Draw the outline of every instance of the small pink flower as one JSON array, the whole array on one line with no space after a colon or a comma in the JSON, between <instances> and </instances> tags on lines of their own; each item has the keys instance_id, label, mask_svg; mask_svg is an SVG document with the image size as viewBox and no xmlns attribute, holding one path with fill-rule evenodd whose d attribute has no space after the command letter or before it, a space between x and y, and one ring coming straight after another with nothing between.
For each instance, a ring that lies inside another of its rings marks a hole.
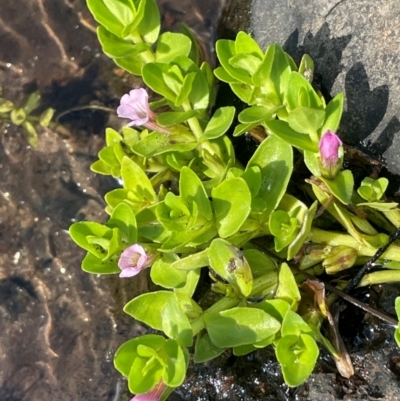
<instances>
[{"instance_id":1,"label":"small pink flower","mask_svg":"<svg viewBox=\"0 0 400 401\"><path fill-rule=\"evenodd\" d=\"M339 149L343 144L339 137L333 132L328 130L323 135L320 140L319 145L320 154L322 163L325 168L329 171L333 171L338 164L339 156Z\"/></svg>"},{"instance_id":2,"label":"small pink flower","mask_svg":"<svg viewBox=\"0 0 400 401\"><path fill-rule=\"evenodd\" d=\"M162 394L165 388L166 387L162 381L160 381L150 392L143 394L141 394L137 395L130 400L132 401L159 401L160 397Z\"/></svg>"},{"instance_id":3,"label":"small pink flower","mask_svg":"<svg viewBox=\"0 0 400 401\"><path fill-rule=\"evenodd\" d=\"M153 255L148 255L145 250L142 246L138 244L134 244L123 251L118 262L118 266L121 270L119 277L124 278L128 277L132 277L136 275L141 271L151 265L154 259Z\"/></svg>"},{"instance_id":4,"label":"small pink flower","mask_svg":"<svg viewBox=\"0 0 400 401\"><path fill-rule=\"evenodd\" d=\"M123 95L120 101L120 105L117 109L118 118L119 117L128 119L132 121L126 125L128 126L144 126L152 130L162 132L168 132L156 123L156 115L149 109L148 95L145 89L141 88L132 90L127 94Z\"/></svg>"}]
</instances>

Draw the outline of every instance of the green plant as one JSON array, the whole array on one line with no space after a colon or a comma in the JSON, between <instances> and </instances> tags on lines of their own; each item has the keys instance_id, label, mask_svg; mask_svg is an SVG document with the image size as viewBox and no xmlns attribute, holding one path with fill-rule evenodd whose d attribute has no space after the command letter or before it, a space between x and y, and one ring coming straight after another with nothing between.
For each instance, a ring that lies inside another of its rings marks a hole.
<instances>
[{"instance_id":1,"label":"green plant","mask_svg":"<svg viewBox=\"0 0 400 401\"><path fill-rule=\"evenodd\" d=\"M49 108L44 111L38 117L30 114L39 106L41 95L37 92L33 92L28 96L20 107L16 106L13 102L3 97L0 97L0 124L11 123L16 126L21 126L23 134L24 134L29 144L33 147L37 147L38 143L38 135L35 126L48 127L53 117L54 111L53 109ZM2 90L0 87L0 96L2 95Z\"/></svg>"},{"instance_id":2,"label":"green plant","mask_svg":"<svg viewBox=\"0 0 400 401\"><path fill-rule=\"evenodd\" d=\"M313 62L306 54L298 67L279 45L271 45L263 52L249 34L240 31L235 40L219 40L215 46L220 66L213 71L207 62L202 63L194 35L185 27L181 33L159 33L159 14L154 0L88 0L88 6L99 25L98 36L104 52L129 73L141 76L144 82L159 98L150 104L145 89L135 89L122 97L117 113L130 121L120 134L109 127L106 131L106 144L92 168L95 172L121 178L123 186L105 195L109 220L104 224L93 222L76 222L70 228L71 239L88 252L82 263L83 270L96 274L118 274L122 277L131 277L151 266L150 276L153 282L164 289L135 297L125 307L123 311L168 337L152 334L129 340L120 347L115 356L115 366L127 378L130 392L164 400L172 390L183 382L189 358L189 348L193 346L195 363L213 359L230 347L236 356L273 345L287 385L296 386L304 382L312 372L319 354L318 342L331 353L341 373L348 377L353 371L344 347L337 338L326 338L321 331L322 320L329 317L329 305L321 289L314 291L316 310L299 288L309 274L336 274L355 265L362 265L388 242L390 231L399 226L400 214L396 204L381 200L387 185L384 179L363 181L357 194L351 170L342 170L343 146L337 134L343 109L343 94L338 94L329 103L312 87ZM214 76L229 84L236 96L249 106L238 114L234 135L241 135L256 127L263 127L268 134L245 166L238 161L227 133L234 121L235 109L227 106L213 109L216 87ZM392 243L379 260L386 270L367 274L359 285L399 280L400 246ZM208 269L213 282L211 290L221 295L218 301L206 309L193 299L202 269ZM294 158L304 161L310 172L307 181L292 183L308 195L299 198L290 193L288 186L293 174ZM325 230L333 221L344 228L339 232Z\"/></svg>"}]
</instances>

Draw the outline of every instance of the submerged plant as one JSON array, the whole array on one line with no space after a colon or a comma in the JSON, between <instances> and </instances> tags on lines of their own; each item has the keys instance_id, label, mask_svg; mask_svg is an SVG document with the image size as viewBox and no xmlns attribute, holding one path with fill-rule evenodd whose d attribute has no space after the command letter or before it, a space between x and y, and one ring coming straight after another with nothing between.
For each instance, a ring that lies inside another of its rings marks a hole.
<instances>
[{"instance_id":1,"label":"submerged plant","mask_svg":"<svg viewBox=\"0 0 400 401\"><path fill-rule=\"evenodd\" d=\"M88 0L88 6L100 25L97 32L103 51L128 72L142 77L144 84L156 94L157 100L149 104L146 88L134 89L122 97L117 112L120 117L130 120L120 133L110 128L106 129L106 145L99 153L99 159L92 166L93 171L122 179L122 187L105 194L106 210L110 217L106 223L76 222L70 228L71 239L88 252L82 263L83 270L95 274L118 274L122 277L132 277L149 267L151 280L163 289L140 295L123 307L126 313L165 335L149 334L129 340L118 349L113 363L126 379L134 400L162 400L184 381L192 348L194 361L200 363L217 357L230 347L236 356L269 346L273 346L287 386L299 386L312 373L319 354L319 343L330 352L341 374L349 378L354 372L329 310L330 302L325 296L323 282L305 280L325 272L343 280L342 271L354 266L361 266L372 256L384 269L366 275L352 286L399 280L400 245L389 242L389 236L400 224L398 204L382 200L388 183L367 177L355 192L352 171L342 169L343 148L339 137L344 95L339 93L329 103L311 86L313 62L306 54L298 67L279 45L270 45L264 52L247 33L239 32L235 40L218 40L216 50L220 66L213 71L207 62L202 62L195 38L186 27L182 33L160 32L159 14L154 0ZM215 77L229 85L237 97L249 107L239 113L233 135L242 135L256 128L265 130L266 136L245 166L238 161L228 134L236 113L233 107L212 108L216 89ZM212 281L210 290L221 295L215 303L207 307L195 295L201 269L207 269ZM310 172L305 179L293 174L294 160L304 162ZM322 327L323 320L327 318L333 334L326 334ZM292 194L288 186L291 179L297 195ZM341 231L328 231L329 226L341 226Z\"/></svg>"},{"instance_id":2,"label":"submerged plant","mask_svg":"<svg viewBox=\"0 0 400 401\"><path fill-rule=\"evenodd\" d=\"M28 96L20 107L16 106L13 102L3 97L0 97L0 124L11 123L16 126L20 126L25 137L31 147L37 147L38 143L38 135L35 126L48 127L53 117L54 111L51 107L44 111L38 116L30 115L34 110L39 107L41 96L38 92L33 92ZM0 88L0 96L2 95L2 88Z\"/></svg>"}]
</instances>

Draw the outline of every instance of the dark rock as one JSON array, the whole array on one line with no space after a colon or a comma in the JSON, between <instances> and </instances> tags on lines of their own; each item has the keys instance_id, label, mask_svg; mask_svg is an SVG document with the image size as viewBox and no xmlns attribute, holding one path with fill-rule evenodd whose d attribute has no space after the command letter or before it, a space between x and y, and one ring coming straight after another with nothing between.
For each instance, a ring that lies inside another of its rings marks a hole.
<instances>
[{"instance_id":1,"label":"dark rock","mask_svg":"<svg viewBox=\"0 0 400 401\"><path fill-rule=\"evenodd\" d=\"M282 0L255 0L252 9L251 29L258 42L264 47L271 43L280 43L298 62L302 54L307 53L315 60L315 83L320 86L325 96L333 96L337 93L343 91L346 98L345 110L339 134L348 144L366 148L368 152L378 155L383 154L387 161L388 169L396 174L400 173L398 161L400 154L400 76L397 68L400 63L400 4L397 0L379 0L375 1L359 0L312 0L304 1Z\"/></svg>"}]
</instances>

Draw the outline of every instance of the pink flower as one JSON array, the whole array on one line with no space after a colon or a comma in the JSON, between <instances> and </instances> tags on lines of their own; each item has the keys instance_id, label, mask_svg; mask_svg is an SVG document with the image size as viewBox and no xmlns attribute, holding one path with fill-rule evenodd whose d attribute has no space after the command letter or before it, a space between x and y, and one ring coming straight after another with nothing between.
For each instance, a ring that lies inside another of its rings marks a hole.
<instances>
[{"instance_id":1,"label":"pink flower","mask_svg":"<svg viewBox=\"0 0 400 401\"><path fill-rule=\"evenodd\" d=\"M145 249L139 244L134 244L123 251L118 262L118 266L121 270L119 277L124 278L128 277L132 277L136 275L141 271L146 268L150 266L154 260L154 257L151 255L146 253Z\"/></svg>"},{"instance_id":2,"label":"pink flower","mask_svg":"<svg viewBox=\"0 0 400 401\"><path fill-rule=\"evenodd\" d=\"M339 153L339 149L343 144L339 137L334 133L328 129L323 135L320 140L319 145L320 154L322 163L325 168L329 171L333 171L337 165L340 156Z\"/></svg>"},{"instance_id":3,"label":"pink flower","mask_svg":"<svg viewBox=\"0 0 400 401\"><path fill-rule=\"evenodd\" d=\"M166 387L162 381L160 381L150 392L143 394L141 394L137 395L130 400L132 401L159 401L160 397L162 394L165 388Z\"/></svg>"},{"instance_id":4,"label":"pink flower","mask_svg":"<svg viewBox=\"0 0 400 401\"><path fill-rule=\"evenodd\" d=\"M130 119L132 121L126 125L128 126L144 126L152 130L162 132L168 132L156 123L156 115L149 109L148 95L145 89L140 88L131 90L128 94L123 95L120 101L120 104L117 110L118 117Z\"/></svg>"}]
</instances>

